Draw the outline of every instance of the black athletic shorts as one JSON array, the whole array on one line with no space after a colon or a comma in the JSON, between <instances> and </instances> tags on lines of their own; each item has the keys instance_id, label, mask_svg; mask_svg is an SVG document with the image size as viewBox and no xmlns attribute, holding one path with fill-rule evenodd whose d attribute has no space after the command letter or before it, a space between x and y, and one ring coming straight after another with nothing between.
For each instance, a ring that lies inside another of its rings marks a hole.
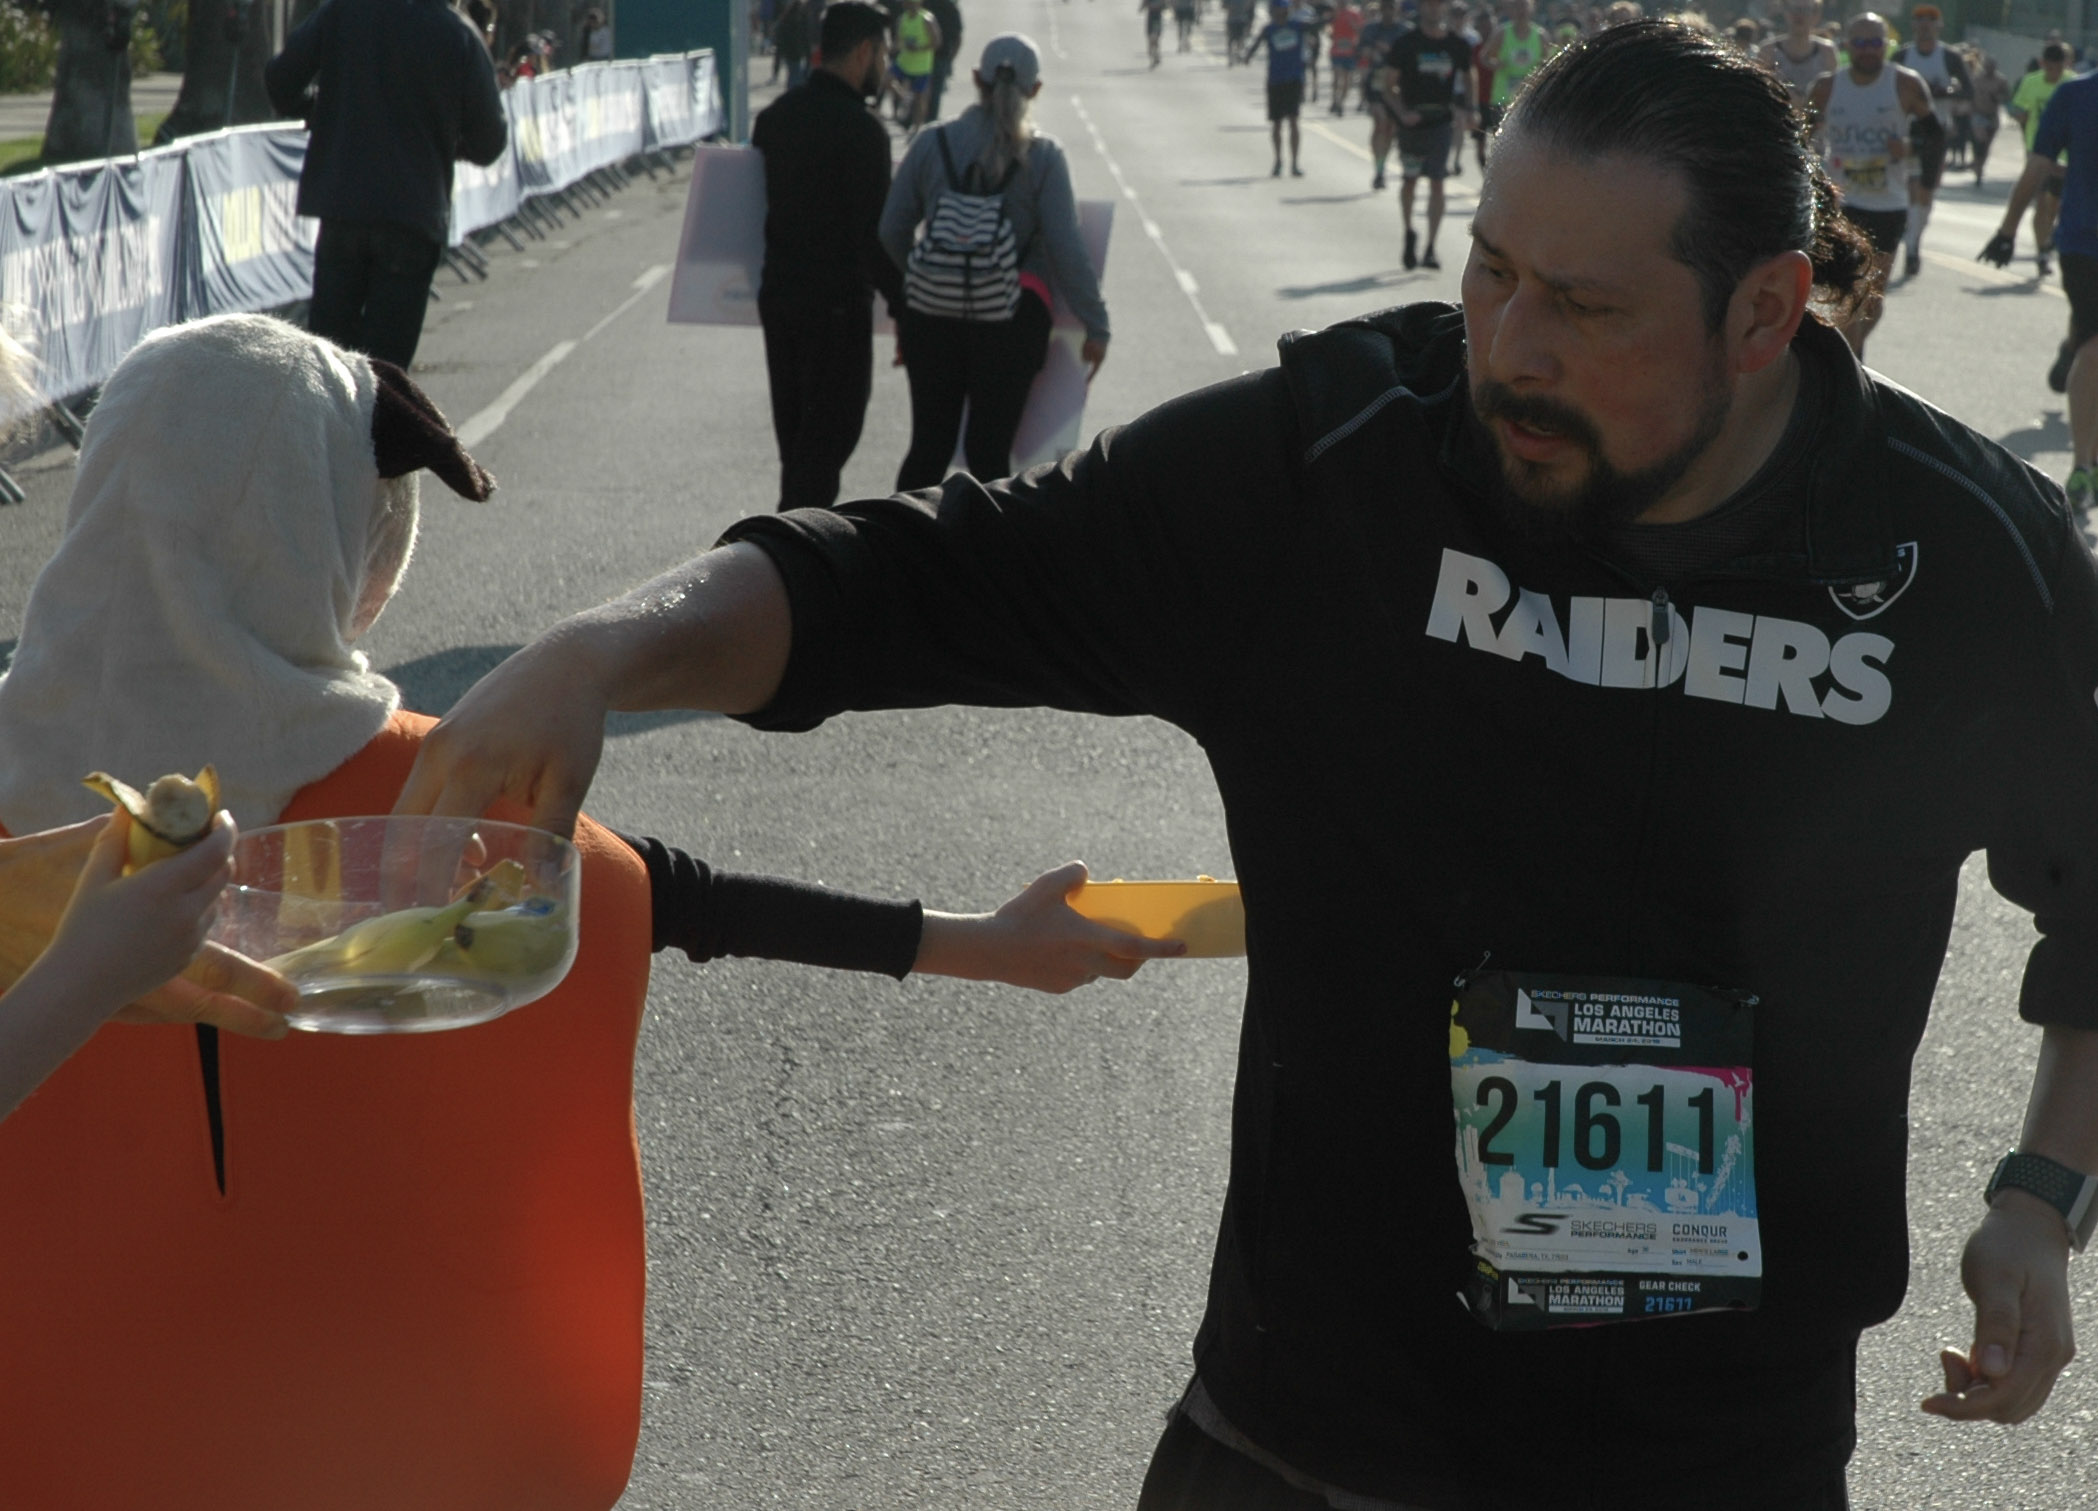
<instances>
[{"instance_id":1,"label":"black athletic shorts","mask_svg":"<svg viewBox=\"0 0 2098 1511\"><path fill-rule=\"evenodd\" d=\"M1411 127L1401 125L1397 131L1396 142L1403 177L1442 180L1447 174L1453 137L1453 123L1446 120L1437 124Z\"/></svg>"},{"instance_id":2,"label":"black athletic shorts","mask_svg":"<svg viewBox=\"0 0 2098 1511\"><path fill-rule=\"evenodd\" d=\"M1300 112L1304 88L1304 82L1300 79L1281 83L1271 82L1267 85L1267 117L1270 122L1278 122L1296 118Z\"/></svg>"},{"instance_id":3,"label":"black athletic shorts","mask_svg":"<svg viewBox=\"0 0 2098 1511\"><path fill-rule=\"evenodd\" d=\"M1876 251L1884 255L1890 255L1900 249L1906 234L1908 219L1907 210L1894 210L1882 211L1845 208L1842 212L1844 217L1864 232Z\"/></svg>"},{"instance_id":4,"label":"black athletic shorts","mask_svg":"<svg viewBox=\"0 0 2098 1511\"><path fill-rule=\"evenodd\" d=\"M2060 258L2062 286L2071 306L2071 339L2076 347L2098 335L2098 257L2062 251Z\"/></svg>"}]
</instances>

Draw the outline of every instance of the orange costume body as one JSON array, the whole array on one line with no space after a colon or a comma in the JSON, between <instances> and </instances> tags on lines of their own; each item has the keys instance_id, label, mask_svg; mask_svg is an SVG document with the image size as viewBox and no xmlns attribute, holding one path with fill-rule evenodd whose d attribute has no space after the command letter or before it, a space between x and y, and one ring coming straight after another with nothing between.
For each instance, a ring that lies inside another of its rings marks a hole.
<instances>
[{"instance_id":1,"label":"orange costume body","mask_svg":"<svg viewBox=\"0 0 2098 1511\"><path fill-rule=\"evenodd\" d=\"M650 897L643 865L625 844L585 818L575 836L584 864L579 955L558 991L492 1023L448 1034L362 1038L298 1034L276 1044L220 1035L225 1191L217 1187L195 1031L185 1026L108 1026L0 1126L0 1506L9 1511L604 1511L628 1480L640 1419L645 1249L631 1075L650 961ZM389 812L431 719L400 713L358 755L293 799L282 820Z\"/></svg>"}]
</instances>

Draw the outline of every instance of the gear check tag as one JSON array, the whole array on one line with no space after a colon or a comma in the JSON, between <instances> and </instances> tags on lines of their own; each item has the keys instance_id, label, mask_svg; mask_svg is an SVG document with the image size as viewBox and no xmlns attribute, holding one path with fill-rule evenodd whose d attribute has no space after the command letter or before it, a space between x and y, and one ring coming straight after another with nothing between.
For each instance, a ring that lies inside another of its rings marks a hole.
<instances>
[{"instance_id":1,"label":"gear check tag","mask_svg":"<svg viewBox=\"0 0 2098 1511\"><path fill-rule=\"evenodd\" d=\"M1755 1188L1752 1060L1754 996L1664 982L1491 971L1460 978L1450 1034L1456 1165L1472 1221L1474 1264L1463 1299L1477 1318L1495 1330L1526 1330L1646 1319L1757 1305L1763 1271Z\"/></svg>"}]
</instances>

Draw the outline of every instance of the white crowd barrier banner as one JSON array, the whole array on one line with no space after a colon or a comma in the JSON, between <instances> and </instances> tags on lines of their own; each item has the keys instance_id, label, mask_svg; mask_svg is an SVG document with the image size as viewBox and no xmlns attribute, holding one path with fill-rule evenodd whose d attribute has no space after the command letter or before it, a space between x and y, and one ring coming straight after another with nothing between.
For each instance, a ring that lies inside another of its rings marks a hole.
<instances>
[{"instance_id":1,"label":"white crowd barrier banner","mask_svg":"<svg viewBox=\"0 0 2098 1511\"><path fill-rule=\"evenodd\" d=\"M0 196L0 298L8 307L7 319L34 352L33 386L44 397L73 393L104 379L130 349L150 331L181 318L181 247L185 156L177 148L8 179Z\"/></svg>"},{"instance_id":2,"label":"white crowd barrier banner","mask_svg":"<svg viewBox=\"0 0 2098 1511\"><path fill-rule=\"evenodd\" d=\"M318 222L296 214L297 183L307 148L306 132L298 127L252 126L214 133L187 141L182 309L184 314L254 312L282 306L310 295Z\"/></svg>"},{"instance_id":3,"label":"white crowd barrier banner","mask_svg":"<svg viewBox=\"0 0 2098 1511\"><path fill-rule=\"evenodd\" d=\"M297 184L307 137L302 127L265 124L212 133L132 156L0 179L0 298L14 333L33 349L38 405L79 393L103 382L140 338L162 326L207 315L274 308L309 296L317 223L296 215ZM455 169L450 242L515 216L528 195L562 191L594 171L648 152L689 145L721 130L725 119L711 51L587 65L520 82L505 94L511 141L488 169L461 162Z\"/></svg>"}]
</instances>

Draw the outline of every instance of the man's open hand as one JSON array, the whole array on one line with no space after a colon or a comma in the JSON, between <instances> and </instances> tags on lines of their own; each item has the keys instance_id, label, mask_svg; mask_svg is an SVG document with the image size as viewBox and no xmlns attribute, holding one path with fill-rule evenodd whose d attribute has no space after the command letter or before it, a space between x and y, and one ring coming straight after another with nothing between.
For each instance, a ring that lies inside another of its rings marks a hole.
<instances>
[{"instance_id":1,"label":"man's open hand","mask_svg":"<svg viewBox=\"0 0 2098 1511\"><path fill-rule=\"evenodd\" d=\"M1964 1248L1962 1281L1975 1309L1975 1333L1969 1350L1946 1349L1940 1354L1946 1390L1921 1402L1921 1410L1953 1420L2016 1423L2031 1417L2046 1401L2059 1374L2075 1354L2067 1276L2068 1237L2059 1213L2025 1192L2001 1191L1990 1211Z\"/></svg>"},{"instance_id":2,"label":"man's open hand","mask_svg":"<svg viewBox=\"0 0 2098 1511\"><path fill-rule=\"evenodd\" d=\"M482 817L496 802L507 799L529 810L528 824L566 837L572 835L586 793L602 754L606 705L590 677L558 671L559 641L540 640L514 654L472 687L426 737L394 810L396 814Z\"/></svg>"}]
</instances>

